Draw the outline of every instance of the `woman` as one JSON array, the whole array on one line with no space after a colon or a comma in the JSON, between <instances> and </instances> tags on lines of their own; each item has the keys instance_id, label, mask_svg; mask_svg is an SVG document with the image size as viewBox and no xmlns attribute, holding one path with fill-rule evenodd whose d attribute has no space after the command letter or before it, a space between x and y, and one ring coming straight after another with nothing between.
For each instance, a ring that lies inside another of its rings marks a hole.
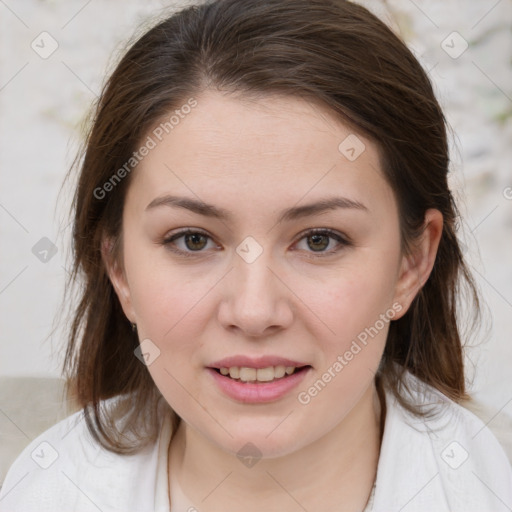
<instances>
[{"instance_id":1,"label":"woman","mask_svg":"<svg viewBox=\"0 0 512 512\"><path fill-rule=\"evenodd\" d=\"M500 511L512 508L512 470L500 445L483 423L460 405L466 398L462 344L456 320L460 293L466 288L478 308L478 300L456 238L458 214L447 184L449 158L444 117L424 71L408 49L382 22L359 5L339 0L219 0L178 12L148 31L126 53L104 88L80 163L80 174L74 202L74 278L84 278L64 365L71 389L83 409L34 440L11 467L0 495L0 510L205 511L228 510Z\"/></svg>"}]
</instances>

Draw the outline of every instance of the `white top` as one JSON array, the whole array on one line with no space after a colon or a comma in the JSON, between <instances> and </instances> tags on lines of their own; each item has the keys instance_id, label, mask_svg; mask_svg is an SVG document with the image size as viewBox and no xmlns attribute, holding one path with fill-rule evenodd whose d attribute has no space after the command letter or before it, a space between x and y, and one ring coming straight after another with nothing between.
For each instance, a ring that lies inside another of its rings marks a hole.
<instances>
[{"instance_id":1,"label":"white top","mask_svg":"<svg viewBox=\"0 0 512 512\"><path fill-rule=\"evenodd\" d=\"M493 434L478 417L428 386L423 392L412 391L417 404L436 403L444 408L440 414L430 419L419 419L404 410L386 389L387 411L373 498L365 509L374 512L508 512L512 509L512 468L503 449ZM167 461L171 430L170 418L165 419L157 442L146 447L135 455L118 455L104 449L92 440L80 411L59 422L31 442L10 467L0 493L0 512L170 512L168 494ZM171 497L177 493L180 489L171 489ZM411 382L420 383L411 374Z\"/></svg>"}]
</instances>

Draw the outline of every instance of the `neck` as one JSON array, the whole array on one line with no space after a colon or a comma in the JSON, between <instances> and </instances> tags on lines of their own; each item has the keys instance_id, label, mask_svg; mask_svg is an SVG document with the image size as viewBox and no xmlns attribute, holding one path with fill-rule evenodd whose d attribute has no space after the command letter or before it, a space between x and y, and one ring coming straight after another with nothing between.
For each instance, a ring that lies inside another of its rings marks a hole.
<instances>
[{"instance_id":1,"label":"neck","mask_svg":"<svg viewBox=\"0 0 512 512\"><path fill-rule=\"evenodd\" d=\"M188 501L183 504L185 511L193 504L200 512L240 510L240 503L247 512L264 510L294 511L302 508L307 510L336 509L342 504L345 511L360 511L364 509L374 483L379 456L381 439L381 403L373 383L358 403L337 426L320 439L288 455L271 459L262 458L252 467L248 468L241 464L236 456L223 450L182 421L172 441L170 451L170 475L181 488Z\"/></svg>"}]
</instances>

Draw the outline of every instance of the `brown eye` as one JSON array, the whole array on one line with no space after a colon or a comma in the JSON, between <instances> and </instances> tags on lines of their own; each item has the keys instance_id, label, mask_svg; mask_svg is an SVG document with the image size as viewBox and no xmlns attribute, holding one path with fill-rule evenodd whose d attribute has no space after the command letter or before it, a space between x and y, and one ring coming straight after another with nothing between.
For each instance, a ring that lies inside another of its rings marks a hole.
<instances>
[{"instance_id":1,"label":"brown eye","mask_svg":"<svg viewBox=\"0 0 512 512\"><path fill-rule=\"evenodd\" d=\"M205 233L197 230L188 229L177 233L175 233L165 238L162 242L162 244L171 251L181 256L199 256L205 254L210 251L204 250L208 247L208 242L211 241L211 237Z\"/></svg>"},{"instance_id":2,"label":"brown eye","mask_svg":"<svg viewBox=\"0 0 512 512\"><path fill-rule=\"evenodd\" d=\"M205 247L206 243L206 237L199 233L194 233L192 234L188 234L184 235L184 238L186 247L193 251L200 250Z\"/></svg>"},{"instance_id":3,"label":"brown eye","mask_svg":"<svg viewBox=\"0 0 512 512\"><path fill-rule=\"evenodd\" d=\"M326 235L314 234L309 236L306 238L312 242L310 244L308 241L308 247L309 247L315 251L318 250L322 251L329 246L329 239L330 237Z\"/></svg>"},{"instance_id":4,"label":"brown eye","mask_svg":"<svg viewBox=\"0 0 512 512\"><path fill-rule=\"evenodd\" d=\"M298 247L308 253L309 253L309 257L324 257L332 255L338 252L345 247L352 245L349 238L335 231L328 229L315 229L302 234L304 235L299 240L299 246L301 241L306 239L306 247ZM332 246L330 249L326 250L331 244Z\"/></svg>"}]
</instances>

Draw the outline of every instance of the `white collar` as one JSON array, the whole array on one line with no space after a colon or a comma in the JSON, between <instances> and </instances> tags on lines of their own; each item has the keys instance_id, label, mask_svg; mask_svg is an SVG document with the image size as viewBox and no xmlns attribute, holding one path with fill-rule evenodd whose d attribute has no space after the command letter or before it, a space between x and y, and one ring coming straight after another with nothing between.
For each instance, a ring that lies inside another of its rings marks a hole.
<instances>
[{"instance_id":1,"label":"white collar","mask_svg":"<svg viewBox=\"0 0 512 512\"><path fill-rule=\"evenodd\" d=\"M387 414L377 473L374 512L504 512L512 510L512 469L503 449L491 432L479 418L438 391L407 372L405 381L410 384L412 402L420 405L437 404L439 412L435 417L422 419L412 415L401 406L390 391L386 389Z\"/></svg>"}]
</instances>

